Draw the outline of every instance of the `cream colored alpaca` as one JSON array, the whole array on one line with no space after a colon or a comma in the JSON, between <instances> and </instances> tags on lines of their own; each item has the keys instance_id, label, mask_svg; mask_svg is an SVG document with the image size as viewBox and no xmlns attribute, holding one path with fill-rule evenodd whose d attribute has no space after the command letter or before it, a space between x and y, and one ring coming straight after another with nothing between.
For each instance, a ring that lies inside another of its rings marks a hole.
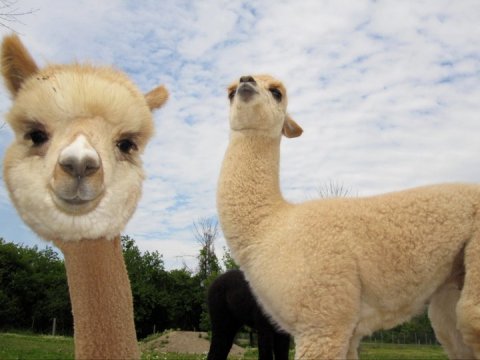
<instances>
[{"instance_id":1,"label":"cream colored alpaca","mask_svg":"<svg viewBox=\"0 0 480 360\"><path fill-rule=\"evenodd\" d=\"M39 69L17 36L10 36L3 39L1 56L2 74L14 101L6 119L15 133L15 140L6 153L4 161L4 178L12 200L23 220L42 238L53 241L64 253L74 320L75 342L75 356L79 359L132 359L140 357L134 326L131 289L122 254L120 234L134 211L141 193L141 186L144 176L140 155L153 132L152 110L162 106L169 94L164 87L158 87L144 96L125 75L112 69L80 65L49 66Z\"/></svg>"},{"instance_id":2,"label":"cream colored alpaca","mask_svg":"<svg viewBox=\"0 0 480 360\"><path fill-rule=\"evenodd\" d=\"M229 246L264 308L282 328L296 337L296 359L328 359L357 358L357 347L362 337L376 330L390 328L422 312L427 302L432 301L431 316L436 332L452 358L472 358L473 354L463 341L473 348L476 357L480 358L480 215L478 209L480 202L480 186L455 184L432 186L365 198L342 198L319 200L296 204L287 203L280 193L279 180L280 141L282 133L288 137L300 136L302 130L287 114L286 90L280 82L269 76L244 76L229 88L231 133L220 176L217 200L220 221Z\"/></svg>"}]
</instances>

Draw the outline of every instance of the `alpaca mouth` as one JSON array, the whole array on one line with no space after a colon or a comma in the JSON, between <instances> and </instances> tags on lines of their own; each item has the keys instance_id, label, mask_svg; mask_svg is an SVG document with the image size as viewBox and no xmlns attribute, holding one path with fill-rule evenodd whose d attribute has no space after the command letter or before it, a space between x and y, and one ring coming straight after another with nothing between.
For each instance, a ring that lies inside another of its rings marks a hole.
<instances>
[{"instance_id":1,"label":"alpaca mouth","mask_svg":"<svg viewBox=\"0 0 480 360\"><path fill-rule=\"evenodd\" d=\"M78 196L72 199L61 199L64 201L68 204L73 205L82 205L87 203L91 201L92 200L86 200L82 199Z\"/></svg>"},{"instance_id":2,"label":"alpaca mouth","mask_svg":"<svg viewBox=\"0 0 480 360\"><path fill-rule=\"evenodd\" d=\"M240 96L243 101L247 102L255 95L259 93L252 84L248 83L242 83L238 88L236 93Z\"/></svg>"},{"instance_id":3,"label":"alpaca mouth","mask_svg":"<svg viewBox=\"0 0 480 360\"><path fill-rule=\"evenodd\" d=\"M71 214L75 215L82 214L89 212L96 208L103 197L103 191L99 193L96 197L92 198L88 198L84 199L77 195L70 198L62 196L54 192L52 194L52 198L54 203L58 209L65 213Z\"/></svg>"}]
</instances>

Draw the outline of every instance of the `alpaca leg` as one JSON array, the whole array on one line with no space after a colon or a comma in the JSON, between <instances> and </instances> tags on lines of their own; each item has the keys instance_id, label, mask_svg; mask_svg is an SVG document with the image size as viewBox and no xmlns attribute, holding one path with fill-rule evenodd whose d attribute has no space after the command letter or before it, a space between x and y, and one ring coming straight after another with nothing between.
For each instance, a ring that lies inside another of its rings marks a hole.
<instances>
[{"instance_id":1,"label":"alpaca leg","mask_svg":"<svg viewBox=\"0 0 480 360\"><path fill-rule=\"evenodd\" d=\"M212 339L210 343L210 349L208 352L207 360L226 360L232 346L235 336L240 329L241 325L227 314L225 313L217 313L210 311L210 317L212 325Z\"/></svg>"},{"instance_id":2,"label":"alpaca leg","mask_svg":"<svg viewBox=\"0 0 480 360\"><path fill-rule=\"evenodd\" d=\"M323 268L324 281L311 283L304 281L304 288L309 289L308 296L299 297L297 305L301 310L292 331L296 342L295 359L345 359L350 346L350 341L358 324L361 301L361 290L356 263L344 261L340 262L332 261L327 269Z\"/></svg>"},{"instance_id":3,"label":"alpaca leg","mask_svg":"<svg viewBox=\"0 0 480 360\"><path fill-rule=\"evenodd\" d=\"M295 355L295 359L345 359L351 345L351 341L358 318L357 307L353 304L349 307L331 307L323 309L320 317L324 321L313 321L314 317L313 315L307 325L309 328L295 335L296 348ZM327 313L329 318L324 318Z\"/></svg>"},{"instance_id":4,"label":"alpaca leg","mask_svg":"<svg viewBox=\"0 0 480 360\"><path fill-rule=\"evenodd\" d=\"M295 359L298 360L325 359L345 359L347 354L348 340L349 342L348 336L333 333L330 335L321 335L319 331L318 333L308 334L303 334L295 337L296 346L295 353Z\"/></svg>"},{"instance_id":5,"label":"alpaca leg","mask_svg":"<svg viewBox=\"0 0 480 360\"><path fill-rule=\"evenodd\" d=\"M236 334L240 327L239 325L230 323L230 325L227 320L227 323L222 324L219 326L212 326L212 337L209 352L206 360L226 360L231 348Z\"/></svg>"},{"instance_id":6,"label":"alpaca leg","mask_svg":"<svg viewBox=\"0 0 480 360\"><path fill-rule=\"evenodd\" d=\"M457 329L457 324L456 307L461 294L458 283L453 282L449 282L436 292L432 298L429 306L428 313L430 320L436 336L450 359L474 359L473 351L464 343L461 332Z\"/></svg>"},{"instance_id":7,"label":"alpaca leg","mask_svg":"<svg viewBox=\"0 0 480 360\"><path fill-rule=\"evenodd\" d=\"M348 351L347 355L347 359L352 360L358 360L358 350L360 342L362 338L362 336L360 335L353 335L350 340L349 348Z\"/></svg>"},{"instance_id":8,"label":"alpaca leg","mask_svg":"<svg viewBox=\"0 0 480 360\"><path fill-rule=\"evenodd\" d=\"M472 348L476 359L480 359L480 260L480 234L476 234L468 243L465 249L464 266L465 264L465 274L464 285L460 295L460 299L457 304L456 313L458 320L458 327L463 337L464 342Z\"/></svg>"},{"instance_id":9,"label":"alpaca leg","mask_svg":"<svg viewBox=\"0 0 480 360\"><path fill-rule=\"evenodd\" d=\"M288 360L289 356L290 340L290 336L286 333L281 332L277 330L274 334L273 342L274 350L273 350L275 358L275 360Z\"/></svg>"},{"instance_id":10,"label":"alpaca leg","mask_svg":"<svg viewBox=\"0 0 480 360\"><path fill-rule=\"evenodd\" d=\"M273 360L273 330L271 326L266 327L258 327L258 342L259 360Z\"/></svg>"}]
</instances>

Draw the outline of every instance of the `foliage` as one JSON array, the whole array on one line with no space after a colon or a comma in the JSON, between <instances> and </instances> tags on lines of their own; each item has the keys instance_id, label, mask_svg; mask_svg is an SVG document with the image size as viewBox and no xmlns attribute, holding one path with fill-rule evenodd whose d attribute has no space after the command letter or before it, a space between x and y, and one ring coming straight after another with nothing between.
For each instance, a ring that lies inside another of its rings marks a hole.
<instances>
[{"instance_id":1,"label":"foliage","mask_svg":"<svg viewBox=\"0 0 480 360\"><path fill-rule=\"evenodd\" d=\"M222 258L223 263L226 270L239 269L239 267L235 262L231 254L230 250L225 247L222 249L224 250L224 254Z\"/></svg>"},{"instance_id":2,"label":"foliage","mask_svg":"<svg viewBox=\"0 0 480 360\"><path fill-rule=\"evenodd\" d=\"M436 338L426 312L423 313L423 314L414 318L409 322L404 323L390 330L382 330L378 331L371 336L370 339L375 341L379 341L382 343L403 343L426 344L436 344Z\"/></svg>"},{"instance_id":3,"label":"foliage","mask_svg":"<svg viewBox=\"0 0 480 360\"><path fill-rule=\"evenodd\" d=\"M204 291L201 286L199 278L184 268L185 269L174 270L170 271L168 287L170 293L169 302L169 321L167 325L168 328L176 328L184 330L198 330L200 326L200 319L202 310L202 306L205 302Z\"/></svg>"},{"instance_id":4,"label":"foliage","mask_svg":"<svg viewBox=\"0 0 480 360\"><path fill-rule=\"evenodd\" d=\"M63 259L50 247L40 251L37 247L30 248L7 242L0 238L0 331L12 329L48 333L52 332L52 319L56 318L57 334L73 334L73 320ZM198 330L204 301L205 289L201 286L199 277L185 269L166 271L162 257L157 251L141 253L134 240L128 236L121 236L124 256L131 283L134 303L134 315L138 337L142 338L156 331L162 331L167 328L178 328L184 330Z\"/></svg>"},{"instance_id":5,"label":"foliage","mask_svg":"<svg viewBox=\"0 0 480 360\"><path fill-rule=\"evenodd\" d=\"M152 332L154 324L164 324L167 320L167 306L165 296L166 289L164 288L165 280L167 275L161 255L157 252L151 253L147 251L142 255L134 240L127 235L121 237L123 252L125 261L131 284L134 304L134 314L137 333L138 337L143 337Z\"/></svg>"},{"instance_id":6,"label":"foliage","mask_svg":"<svg viewBox=\"0 0 480 360\"><path fill-rule=\"evenodd\" d=\"M37 247L30 248L6 242L0 238L0 323L3 329L11 328L22 329L29 329L33 331L45 332L50 330L53 318L57 319L57 329L64 333L71 333L72 325L72 318L65 270L63 262L55 251L49 247L39 251Z\"/></svg>"},{"instance_id":7,"label":"foliage","mask_svg":"<svg viewBox=\"0 0 480 360\"><path fill-rule=\"evenodd\" d=\"M157 251L141 253L134 240L128 236L122 236L121 240L126 264L131 283L134 302L136 328L138 337L142 338L156 331L162 331L168 328L179 328L185 330L194 330L199 328L201 306L203 302L202 293L197 279L186 269L165 272L163 258Z\"/></svg>"}]
</instances>

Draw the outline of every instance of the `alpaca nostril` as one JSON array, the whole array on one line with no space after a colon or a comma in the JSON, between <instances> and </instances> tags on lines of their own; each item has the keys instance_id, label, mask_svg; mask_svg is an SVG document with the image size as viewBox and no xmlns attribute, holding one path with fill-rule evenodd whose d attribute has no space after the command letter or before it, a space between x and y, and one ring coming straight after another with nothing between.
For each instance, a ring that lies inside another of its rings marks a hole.
<instances>
[{"instance_id":1,"label":"alpaca nostril","mask_svg":"<svg viewBox=\"0 0 480 360\"><path fill-rule=\"evenodd\" d=\"M79 178L86 177L90 176L94 174L99 170L100 166L97 160L90 157L86 157L82 159L78 159L77 157L67 157L60 160L59 164L63 171L73 177L77 177Z\"/></svg>"},{"instance_id":2,"label":"alpaca nostril","mask_svg":"<svg viewBox=\"0 0 480 360\"><path fill-rule=\"evenodd\" d=\"M251 76L250 75L248 76L244 76L240 77L240 78L239 82L242 83L256 83L255 79Z\"/></svg>"},{"instance_id":3,"label":"alpaca nostril","mask_svg":"<svg viewBox=\"0 0 480 360\"><path fill-rule=\"evenodd\" d=\"M87 139L84 135L80 135L75 138L75 140L61 151L58 161L58 164L63 171L64 172L69 175L76 178L81 178L90 176L96 173L101 167L101 159L96 151L89 143Z\"/></svg>"}]
</instances>

